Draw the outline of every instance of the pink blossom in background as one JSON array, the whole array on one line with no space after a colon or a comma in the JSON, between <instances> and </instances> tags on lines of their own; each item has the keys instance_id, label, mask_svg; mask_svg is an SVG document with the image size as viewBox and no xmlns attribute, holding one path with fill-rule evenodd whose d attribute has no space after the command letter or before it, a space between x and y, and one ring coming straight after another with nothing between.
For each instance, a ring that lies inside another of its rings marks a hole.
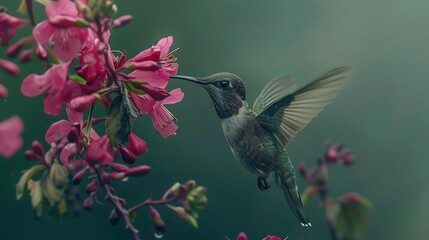
<instances>
[{"instance_id":1,"label":"pink blossom in background","mask_svg":"<svg viewBox=\"0 0 429 240\"><path fill-rule=\"evenodd\" d=\"M17 116L13 116L8 119L0 122L0 154L7 158L11 157L13 154L21 148L23 144L23 140L21 136L24 127L21 119Z\"/></svg>"},{"instance_id":2,"label":"pink blossom in background","mask_svg":"<svg viewBox=\"0 0 429 240\"><path fill-rule=\"evenodd\" d=\"M78 11L74 2L67 0L60 0L56 1L51 1L46 5L45 12L49 19L37 24L33 30L33 36L36 41L42 45L54 44L54 51L59 60L64 61L68 61L77 56L88 36L89 30L86 28L77 27L77 21L80 20Z\"/></svg>"},{"instance_id":3,"label":"pink blossom in background","mask_svg":"<svg viewBox=\"0 0 429 240\"><path fill-rule=\"evenodd\" d=\"M27 23L27 21L11 16L4 12L0 13L0 41L3 46L7 45L11 39L15 35L16 31Z\"/></svg>"},{"instance_id":4,"label":"pink blossom in background","mask_svg":"<svg viewBox=\"0 0 429 240\"><path fill-rule=\"evenodd\" d=\"M148 95L141 95L131 94L132 98L136 105L143 114L148 113L151 115L152 122L156 130L165 138L169 136L174 134L178 128L176 124L172 121L176 118L174 116L164 105L170 104L174 104L179 102L183 99L184 95L182 91L178 88L171 91L168 97L161 101L156 101Z\"/></svg>"},{"instance_id":5,"label":"pink blossom in background","mask_svg":"<svg viewBox=\"0 0 429 240\"><path fill-rule=\"evenodd\" d=\"M21 91L25 96L30 97L36 96L41 94L45 94L44 103L44 109L45 113L56 116L60 114L62 109L62 104L64 97L65 92L63 90L66 84L68 73L69 63L55 64L42 75L31 74L24 79L21 87Z\"/></svg>"}]
</instances>

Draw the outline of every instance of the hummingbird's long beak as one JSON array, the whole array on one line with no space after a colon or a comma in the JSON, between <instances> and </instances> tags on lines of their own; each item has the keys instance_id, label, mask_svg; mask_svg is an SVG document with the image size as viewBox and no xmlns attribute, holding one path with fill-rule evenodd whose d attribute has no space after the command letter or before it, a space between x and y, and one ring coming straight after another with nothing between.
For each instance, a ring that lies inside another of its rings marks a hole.
<instances>
[{"instance_id":1,"label":"hummingbird's long beak","mask_svg":"<svg viewBox=\"0 0 429 240\"><path fill-rule=\"evenodd\" d=\"M205 83L201 81L194 77L179 75L173 75L175 76L170 76L170 78L172 78L184 80L197 83L199 84L203 84Z\"/></svg>"}]
</instances>

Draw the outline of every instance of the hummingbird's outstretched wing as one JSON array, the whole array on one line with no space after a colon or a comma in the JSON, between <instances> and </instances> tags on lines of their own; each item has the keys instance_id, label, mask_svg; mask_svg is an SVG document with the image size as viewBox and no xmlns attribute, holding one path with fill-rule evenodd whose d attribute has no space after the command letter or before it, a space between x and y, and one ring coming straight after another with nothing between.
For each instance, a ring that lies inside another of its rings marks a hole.
<instances>
[{"instance_id":1,"label":"hummingbird's outstretched wing","mask_svg":"<svg viewBox=\"0 0 429 240\"><path fill-rule=\"evenodd\" d=\"M293 139L296 134L300 131L319 113L334 99L350 72L349 67L339 67L326 73L314 80L297 88L291 83L288 88L280 86L282 82L274 80L267 85L258 97L254 105L254 109L256 110L257 118L263 127L275 137L279 145L284 149Z\"/></svg>"}]
</instances>

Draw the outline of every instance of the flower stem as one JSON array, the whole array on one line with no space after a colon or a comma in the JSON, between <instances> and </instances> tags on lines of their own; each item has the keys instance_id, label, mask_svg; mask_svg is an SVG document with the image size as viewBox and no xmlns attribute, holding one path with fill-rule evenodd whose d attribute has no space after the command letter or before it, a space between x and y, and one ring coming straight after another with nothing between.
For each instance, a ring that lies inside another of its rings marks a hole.
<instances>
[{"instance_id":1,"label":"flower stem","mask_svg":"<svg viewBox=\"0 0 429 240\"><path fill-rule=\"evenodd\" d=\"M27 8L27 10L29 17L30 22L33 27L36 26L36 22L34 17L33 6L33 1L31 0L25 0Z\"/></svg>"},{"instance_id":2,"label":"flower stem","mask_svg":"<svg viewBox=\"0 0 429 240\"><path fill-rule=\"evenodd\" d=\"M129 211L126 210L122 205L118 197L114 192L109 184L105 182L102 176L102 170L98 167L94 167L95 171L100 182L103 187L103 188L106 193L106 197L111 203L113 205L117 212L121 216L125 223L126 228L132 235L134 240L139 240L138 232L139 232L134 226L131 221L129 217Z\"/></svg>"},{"instance_id":3,"label":"flower stem","mask_svg":"<svg viewBox=\"0 0 429 240\"><path fill-rule=\"evenodd\" d=\"M143 207L150 205L166 205L172 202L173 202L177 201L180 196L172 198L168 199L155 200L149 199L148 199L128 209L128 212L132 212L137 210Z\"/></svg>"}]
</instances>

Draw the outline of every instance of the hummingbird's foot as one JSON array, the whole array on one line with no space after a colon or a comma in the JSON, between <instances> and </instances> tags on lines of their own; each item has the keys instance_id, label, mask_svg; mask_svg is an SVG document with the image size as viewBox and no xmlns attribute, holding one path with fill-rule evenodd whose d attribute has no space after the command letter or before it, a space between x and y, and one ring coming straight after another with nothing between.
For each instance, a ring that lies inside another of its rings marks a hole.
<instances>
[{"instance_id":1,"label":"hummingbird's foot","mask_svg":"<svg viewBox=\"0 0 429 240\"><path fill-rule=\"evenodd\" d=\"M269 183L267 182L265 177L259 176L258 175L257 181L259 190L264 191L268 190L270 187Z\"/></svg>"}]
</instances>

